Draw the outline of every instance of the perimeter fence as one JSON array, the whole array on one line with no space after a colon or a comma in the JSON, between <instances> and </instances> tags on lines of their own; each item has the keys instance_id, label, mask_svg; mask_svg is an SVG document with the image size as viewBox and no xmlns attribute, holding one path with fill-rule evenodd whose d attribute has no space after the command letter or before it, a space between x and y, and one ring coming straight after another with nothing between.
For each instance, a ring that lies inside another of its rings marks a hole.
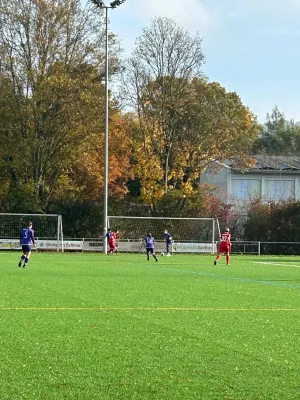
<instances>
[{"instance_id":1,"label":"perimeter fence","mask_svg":"<svg viewBox=\"0 0 300 400\"><path fill-rule=\"evenodd\" d=\"M300 256L300 242L271 242L249 241L233 241L231 254L242 255L283 255ZM64 238L63 243L64 251L87 252L103 252L103 242L102 238ZM204 253L209 254L216 253L218 246L218 242L212 247L211 242L204 242L186 241L178 243L173 243L173 254L199 254ZM140 253L145 251L142 239L119 239L118 253ZM57 242L56 238L36 238L36 246L32 251L57 251ZM0 250L12 251L21 250L19 239L15 238L11 239L0 239ZM165 251L165 241L156 241L156 252Z\"/></svg>"}]
</instances>

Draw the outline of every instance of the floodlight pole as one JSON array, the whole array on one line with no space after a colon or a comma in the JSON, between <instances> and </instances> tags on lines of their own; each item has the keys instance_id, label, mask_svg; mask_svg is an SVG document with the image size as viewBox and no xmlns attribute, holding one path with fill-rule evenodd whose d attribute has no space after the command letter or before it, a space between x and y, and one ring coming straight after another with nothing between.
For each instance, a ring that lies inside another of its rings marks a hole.
<instances>
[{"instance_id":1,"label":"floodlight pole","mask_svg":"<svg viewBox=\"0 0 300 400\"><path fill-rule=\"evenodd\" d=\"M108 60L108 11L111 7L113 9L124 3L127 0L113 0L108 7L102 0L91 0L96 6L100 8L105 10L105 122L104 145L104 204L103 227L103 250L104 254L107 254L107 241L106 236L108 225L108 156L109 148L108 150L109 124L108 118L109 114L109 104L108 81L109 77Z\"/></svg>"},{"instance_id":2,"label":"floodlight pole","mask_svg":"<svg viewBox=\"0 0 300 400\"><path fill-rule=\"evenodd\" d=\"M108 81L109 72L108 69L108 10L110 7L105 6L105 38L106 36L105 43L105 123L104 146L104 205L103 228L103 250L104 254L107 254L107 241L106 236L108 225L108 120L109 110Z\"/></svg>"}]
</instances>

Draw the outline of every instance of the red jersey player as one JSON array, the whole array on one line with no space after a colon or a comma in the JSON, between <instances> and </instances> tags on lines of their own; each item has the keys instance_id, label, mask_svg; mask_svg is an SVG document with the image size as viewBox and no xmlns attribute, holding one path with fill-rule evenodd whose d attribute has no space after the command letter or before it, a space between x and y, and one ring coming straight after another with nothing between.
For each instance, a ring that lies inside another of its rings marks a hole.
<instances>
[{"instance_id":1,"label":"red jersey player","mask_svg":"<svg viewBox=\"0 0 300 400\"><path fill-rule=\"evenodd\" d=\"M220 239L220 243L219 247L218 254L214 262L214 265L216 265L222 254L225 254L226 256L226 265L229 265L230 261L231 240L231 238L230 230L227 226L225 229L225 232L221 234Z\"/></svg>"},{"instance_id":2,"label":"red jersey player","mask_svg":"<svg viewBox=\"0 0 300 400\"><path fill-rule=\"evenodd\" d=\"M109 249L107 252L108 256L110 254L114 254L116 246L115 245L115 238L114 231L113 233L109 227L108 230L106 234L106 237L108 241Z\"/></svg>"},{"instance_id":3,"label":"red jersey player","mask_svg":"<svg viewBox=\"0 0 300 400\"><path fill-rule=\"evenodd\" d=\"M114 245L114 252L116 252L118 247L118 232L119 234L118 230L114 230L112 233L112 237Z\"/></svg>"}]
</instances>

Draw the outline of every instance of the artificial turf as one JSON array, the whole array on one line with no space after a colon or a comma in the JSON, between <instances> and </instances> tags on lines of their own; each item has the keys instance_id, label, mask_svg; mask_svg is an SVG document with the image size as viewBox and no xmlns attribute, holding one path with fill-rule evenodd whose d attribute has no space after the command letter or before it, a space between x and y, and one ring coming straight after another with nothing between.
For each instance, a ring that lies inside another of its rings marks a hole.
<instances>
[{"instance_id":1,"label":"artificial turf","mask_svg":"<svg viewBox=\"0 0 300 400\"><path fill-rule=\"evenodd\" d=\"M118 254L110 257L99 254L80 254L33 253L28 269L18 268L19 254L1 252L0 257L0 399L18 400L23 399L102 399L151 399L168 400L178 399L229 400L280 399L284 400L300 398L299 370L300 360L300 257L260 257L234 256L227 268L223 257L215 267L213 256L175 255L171 257L159 257L159 262L147 261L145 255Z\"/></svg>"}]
</instances>

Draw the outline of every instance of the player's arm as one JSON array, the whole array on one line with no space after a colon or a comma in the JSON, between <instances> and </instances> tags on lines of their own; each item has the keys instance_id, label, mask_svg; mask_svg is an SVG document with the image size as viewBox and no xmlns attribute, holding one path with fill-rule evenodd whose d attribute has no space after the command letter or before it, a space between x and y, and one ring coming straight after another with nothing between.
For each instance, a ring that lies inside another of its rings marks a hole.
<instances>
[{"instance_id":1,"label":"player's arm","mask_svg":"<svg viewBox=\"0 0 300 400\"><path fill-rule=\"evenodd\" d=\"M35 246L34 232L32 231L30 231L31 240L33 245Z\"/></svg>"},{"instance_id":2,"label":"player's arm","mask_svg":"<svg viewBox=\"0 0 300 400\"><path fill-rule=\"evenodd\" d=\"M230 250L232 245L231 240L231 236L229 236L228 239L228 243Z\"/></svg>"},{"instance_id":3,"label":"player's arm","mask_svg":"<svg viewBox=\"0 0 300 400\"><path fill-rule=\"evenodd\" d=\"M145 249L145 245L146 239L141 239L141 245L139 249L139 253L144 247Z\"/></svg>"}]
</instances>

